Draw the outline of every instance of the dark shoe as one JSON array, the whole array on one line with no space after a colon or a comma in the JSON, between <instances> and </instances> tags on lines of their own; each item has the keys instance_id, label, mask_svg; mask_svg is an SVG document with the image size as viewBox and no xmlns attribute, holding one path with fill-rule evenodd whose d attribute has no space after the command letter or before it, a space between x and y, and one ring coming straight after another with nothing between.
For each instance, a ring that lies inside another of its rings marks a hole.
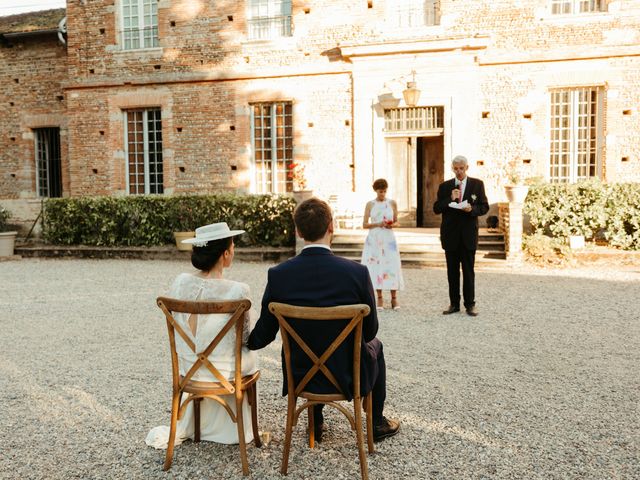
<instances>
[{"instance_id":1,"label":"dark shoe","mask_svg":"<svg viewBox=\"0 0 640 480\"><path fill-rule=\"evenodd\" d=\"M447 310L442 311L443 315L448 315L454 313L461 311L460 310L459 306L456 306L450 305Z\"/></svg>"},{"instance_id":2,"label":"dark shoe","mask_svg":"<svg viewBox=\"0 0 640 480\"><path fill-rule=\"evenodd\" d=\"M466 308L466 314L473 317L478 316L479 313L474 305L470 307Z\"/></svg>"},{"instance_id":3,"label":"dark shoe","mask_svg":"<svg viewBox=\"0 0 640 480\"><path fill-rule=\"evenodd\" d=\"M373 438L374 442L378 442L388 437L393 436L398 433L400 426L399 421L386 419L386 417L383 417L381 422L373 427Z\"/></svg>"}]
</instances>

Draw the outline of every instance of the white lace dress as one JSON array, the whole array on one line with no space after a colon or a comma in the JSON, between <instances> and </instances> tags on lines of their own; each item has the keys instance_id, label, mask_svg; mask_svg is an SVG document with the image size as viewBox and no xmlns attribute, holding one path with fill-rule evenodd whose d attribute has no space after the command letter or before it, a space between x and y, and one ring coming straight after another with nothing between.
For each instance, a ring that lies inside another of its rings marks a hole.
<instances>
[{"instance_id":1,"label":"white lace dress","mask_svg":"<svg viewBox=\"0 0 640 480\"><path fill-rule=\"evenodd\" d=\"M397 242L393 230L381 227L376 227L369 230L365 243L362 255L361 264L367 265L374 289L379 290L400 290L404 288L404 283L401 268L401 262ZM383 201L373 200L370 212L370 223L378 223L394 219L393 208L389 199Z\"/></svg>"},{"instance_id":2,"label":"white lace dress","mask_svg":"<svg viewBox=\"0 0 640 480\"><path fill-rule=\"evenodd\" d=\"M193 274L183 273L176 278L168 294L169 297L185 300L235 300L249 297L249 288L247 284L224 279L206 279ZM201 439L226 444L238 443L237 427L221 405L210 399L203 399L201 403ZM176 313L176 320L195 343L197 352L202 352L230 318L231 314L198 315L197 322L189 321L189 315ZM218 345L209 357L220 373L230 379L234 378L235 360L235 330L231 329ZM193 401L186 408L183 418L178 421L175 444L178 445L188 438L193 438L195 426L194 422ZM179 373L184 376L198 358L180 336L176 334L176 348L179 359ZM167 449L170 427L162 425L151 429L146 438L147 445L160 449ZM243 346L242 353L242 375L249 375L258 370L256 353ZM253 440L250 409L246 396L243 411L246 443ZM218 381L206 367L201 367L191 379L199 381ZM245 315L245 325L243 333L243 342L245 344L257 315L252 308L251 315ZM235 413L235 397L229 394L225 399L231 410Z\"/></svg>"}]
</instances>

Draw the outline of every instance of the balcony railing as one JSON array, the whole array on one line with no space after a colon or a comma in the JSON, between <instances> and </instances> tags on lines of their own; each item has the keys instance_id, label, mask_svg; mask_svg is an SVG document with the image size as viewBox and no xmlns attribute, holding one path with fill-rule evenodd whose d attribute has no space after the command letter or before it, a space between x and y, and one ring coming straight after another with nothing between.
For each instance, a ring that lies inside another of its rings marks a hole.
<instances>
[{"instance_id":1,"label":"balcony railing","mask_svg":"<svg viewBox=\"0 0 640 480\"><path fill-rule=\"evenodd\" d=\"M390 133L395 132L433 130L442 129L444 124L444 108L440 106L434 106L432 107L415 107L388 109L384 110L385 122L385 131Z\"/></svg>"}]
</instances>

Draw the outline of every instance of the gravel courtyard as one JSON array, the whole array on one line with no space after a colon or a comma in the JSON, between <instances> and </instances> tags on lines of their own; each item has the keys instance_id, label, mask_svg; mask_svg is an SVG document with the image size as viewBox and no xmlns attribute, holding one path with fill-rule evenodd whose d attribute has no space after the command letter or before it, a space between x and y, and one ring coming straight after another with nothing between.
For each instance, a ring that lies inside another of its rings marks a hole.
<instances>
[{"instance_id":1,"label":"gravel courtyard","mask_svg":"<svg viewBox=\"0 0 640 480\"><path fill-rule=\"evenodd\" d=\"M380 443L369 459L370 479L549 479L640 479L640 268L547 270L520 268L477 272L478 317L473 319L463 314L444 316L440 312L448 304L445 269L404 269L407 288L400 295L402 310L381 312L379 338L383 341L388 369L387 416L402 420L400 435ZM144 439L150 427L168 423L170 404L170 362L164 317L154 303L157 295L164 293L173 277L190 266L176 261L26 259L0 263L0 326L3 338L0 353L0 479L242 479L238 447L187 442L176 448L173 466L168 474L161 471L165 452L145 446ZM359 479L358 457L353 435L338 412L328 411L325 441L312 451L306 446L304 421L295 429L288 477L279 476L286 408L285 398L281 397L280 340L260 352L260 429L271 432L271 443L261 449L248 448L252 479ZM269 264L237 262L226 276L250 284L255 306L259 306Z\"/></svg>"}]
</instances>

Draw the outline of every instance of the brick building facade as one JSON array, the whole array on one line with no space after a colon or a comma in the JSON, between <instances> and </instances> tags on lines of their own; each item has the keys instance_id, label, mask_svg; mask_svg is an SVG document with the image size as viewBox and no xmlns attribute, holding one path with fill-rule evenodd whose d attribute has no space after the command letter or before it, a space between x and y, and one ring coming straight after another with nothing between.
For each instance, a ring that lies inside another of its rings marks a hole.
<instances>
[{"instance_id":1,"label":"brick building facade","mask_svg":"<svg viewBox=\"0 0 640 480\"><path fill-rule=\"evenodd\" d=\"M308 186L325 198L350 192L361 209L375 177L388 178L391 198L397 198L405 225L431 226L439 221L430 213L437 184L449 176L449 160L460 153L470 159L470 175L485 179L492 204L503 200L501 166L513 160L525 175L569 183L594 176L607 181L640 181L640 123L636 121L640 104L640 0L442 0L438 1L264 0L226 1L194 0L67 0L67 9L0 18L0 76L5 86L0 103L0 201L23 222L35 217L42 197L53 196L292 191L285 169L293 162L305 165ZM412 79L421 93L416 104L407 106L402 93Z\"/></svg>"}]
</instances>

